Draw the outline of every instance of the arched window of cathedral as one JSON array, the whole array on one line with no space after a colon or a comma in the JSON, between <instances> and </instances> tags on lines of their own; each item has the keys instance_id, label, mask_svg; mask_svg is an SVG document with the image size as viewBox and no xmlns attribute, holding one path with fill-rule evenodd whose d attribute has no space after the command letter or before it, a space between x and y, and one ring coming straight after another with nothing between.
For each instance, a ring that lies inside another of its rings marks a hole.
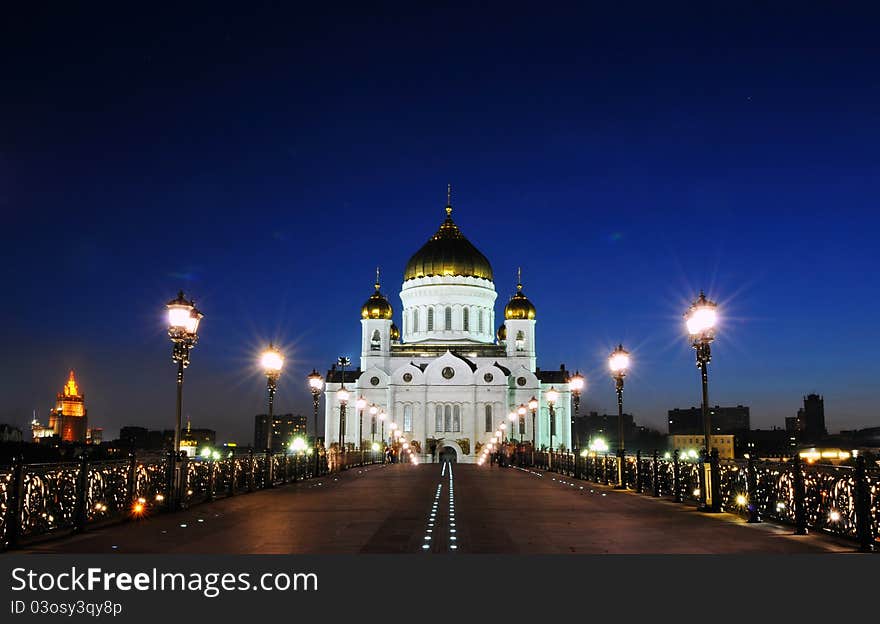
<instances>
[{"instance_id":1,"label":"arched window of cathedral","mask_svg":"<svg viewBox=\"0 0 880 624\"><path fill-rule=\"evenodd\" d=\"M403 424L404 432L412 432L412 422L413 420L412 416L413 410L411 405L404 405L404 422Z\"/></svg>"},{"instance_id":2,"label":"arched window of cathedral","mask_svg":"<svg viewBox=\"0 0 880 624\"><path fill-rule=\"evenodd\" d=\"M434 329L434 312L433 308L429 308L427 312L427 331L432 332Z\"/></svg>"},{"instance_id":3,"label":"arched window of cathedral","mask_svg":"<svg viewBox=\"0 0 880 624\"><path fill-rule=\"evenodd\" d=\"M418 309L413 309L412 316L412 332L419 332L419 316Z\"/></svg>"},{"instance_id":4,"label":"arched window of cathedral","mask_svg":"<svg viewBox=\"0 0 880 624\"><path fill-rule=\"evenodd\" d=\"M376 430L377 418L374 414L374 416L371 416L371 437L376 435Z\"/></svg>"},{"instance_id":5,"label":"arched window of cathedral","mask_svg":"<svg viewBox=\"0 0 880 624\"><path fill-rule=\"evenodd\" d=\"M523 331L518 331L516 335L515 341L516 351L524 351L524 343L525 343Z\"/></svg>"},{"instance_id":6,"label":"arched window of cathedral","mask_svg":"<svg viewBox=\"0 0 880 624\"><path fill-rule=\"evenodd\" d=\"M478 315L478 332L482 334L483 332L484 334L484 312L479 310Z\"/></svg>"},{"instance_id":7,"label":"arched window of cathedral","mask_svg":"<svg viewBox=\"0 0 880 624\"><path fill-rule=\"evenodd\" d=\"M381 339L379 330L374 330L371 340L371 347L370 347L372 351L379 351L381 348Z\"/></svg>"},{"instance_id":8,"label":"arched window of cathedral","mask_svg":"<svg viewBox=\"0 0 880 624\"><path fill-rule=\"evenodd\" d=\"M452 431L452 409L450 405L446 405L444 409L444 425L445 431Z\"/></svg>"},{"instance_id":9,"label":"arched window of cathedral","mask_svg":"<svg viewBox=\"0 0 880 624\"><path fill-rule=\"evenodd\" d=\"M443 425L443 407L440 405L436 405L435 410L435 432L441 432L444 430Z\"/></svg>"},{"instance_id":10,"label":"arched window of cathedral","mask_svg":"<svg viewBox=\"0 0 880 624\"><path fill-rule=\"evenodd\" d=\"M493 425L494 421L492 413L492 406L488 404L485 407L485 432L489 433L493 431Z\"/></svg>"},{"instance_id":11,"label":"arched window of cathedral","mask_svg":"<svg viewBox=\"0 0 880 624\"><path fill-rule=\"evenodd\" d=\"M445 307L444 322L445 326L444 329L448 331L452 329L452 307Z\"/></svg>"},{"instance_id":12,"label":"arched window of cathedral","mask_svg":"<svg viewBox=\"0 0 880 624\"><path fill-rule=\"evenodd\" d=\"M453 409L453 413L452 432L460 432L461 428L461 410L459 405L455 405Z\"/></svg>"},{"instance_id":13,"label":"arched window of cathedral","mask_svg":"<svg viewBox=\"0 0 880 624\"><path fill-rule=\"evenodd\" d=\"M463 318L463 330L465 331L469 331L469 309L464 307L462 312Z\"/></svg>"}]
</instances>

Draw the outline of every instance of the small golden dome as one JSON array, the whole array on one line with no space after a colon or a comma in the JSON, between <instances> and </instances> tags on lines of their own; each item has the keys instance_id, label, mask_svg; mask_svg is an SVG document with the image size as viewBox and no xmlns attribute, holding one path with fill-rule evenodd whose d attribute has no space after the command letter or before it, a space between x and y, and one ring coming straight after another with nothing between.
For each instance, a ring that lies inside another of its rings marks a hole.
<instances>
[{"instance_id":1,"label":"small golden dome","mask_svg":"<svg viewBox=\"0 0 880 624\"><path fill-rule=\"evenodd\" d=\"M436 233L408 260L404 275L404 281L429 276L457 276L474 277L489 280L493 280L493 272L488 260L471 242L466 239L451 217L452 207L447 204L446 209L447 216Z\"/></svg>"},{"instance_id":2,"label":"small golden dome","mask_svg":"<svg viewBox=\"0 0 880 624\"><path fill-rule=\"evenodd\" d=\"M507 326L503 324L499 326L497 331L496 336L499 342L505 342L507 333L506 327Z\"/></svg>"},{"instance_id":3,"label":"small golden dome","mask_svg":"<svg viewBox=\"0 0 880 624\"><path fill-rule=\"evenodd\" d=\"M379 271L377 267L375 291L369 298L362 307L361 315L363 319L383 319L388 320L392 318L393 310L387 299L380 293Z\"/></svg>"},{"instance_id":4,"label":"small golden dome","mask_svg":"<svg viewBox=\"0 0 880 624\"><path fill-rule=\"evenodd\" d=\"M390 337L392 341L398 341L400 338L400 332L398 328L393 322L390 328Z\"/></svg>"},{"instance_id":5,"label":"small golden dome","mask_svg":"<svg viewBox=\"0 0 880 624\"><path fill-rule=\"evenodd\" d=\"M505 307L504 311L505 319L526 320L534 320L536 316L536 311L535 307L523 293L522 290L521 278L519 278L517 286L517 291Z\"/></svg>"}]
</instances>

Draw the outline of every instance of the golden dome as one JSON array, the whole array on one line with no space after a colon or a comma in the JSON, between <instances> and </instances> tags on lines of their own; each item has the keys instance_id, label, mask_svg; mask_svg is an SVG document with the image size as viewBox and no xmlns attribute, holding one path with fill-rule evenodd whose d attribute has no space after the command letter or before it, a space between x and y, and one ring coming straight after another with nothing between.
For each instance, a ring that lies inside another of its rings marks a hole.
<instances>
[{"instance_id":1,"label":"golden dome","mask_svg":"<svg viewBox=\"0 0 880 624\"><path fill-rule=\"evenodd\" d=\"M447 216L436 233L408 260L404 275L404 281L427 276L464 276L492 280L493 274L491 266L487 258L471 243L464 236L451 218L452 206L447 204L446 209Z\"/></svg>"},{"instance_id":2,"label":"golden dome","mask_svg":"<svg viewBox=\"0 0 880 624\"><path fill-rule=\"evenodd\" d=\"M499 342L505 342L507 333L506 329L506 325L503 324L499 326L497 331L496 336Z\"/></svg>"},{"instance_id":3,"label":"golden dome","mask_svg":"<svg viewBox=\"0 0 880 624\"><path fill-rule=\"evenodd\" d=\"M400 338L400 332L398 328L393 322L390 328L390 337L392 341L398 341Z\"/></svg>"},{"instance_id":4,"label":"golden dome","mask_svg":"<svg viewBox=\"0 0 880 624\"><path fill-rule=\"evenodd\" d=\"M387 299L380 293L379 272L377 267L375 291L369 298L362 307L361 313L362 319L383 319L388 320L392 318L393 310Z\"/></svg>"},{"instance_id":5,"label":"golden dome","mask_svg":"<svg viewBox=\"0 0 880 624\"><path fill-rule=\"evenodd\" d=\"M518 281L516 294L513 296L505 307L504 312L505 319L526 320L534 320L536 316L536 311L535 307L523 293L522 290L521 277Z\"/></svg>"}]
</instances>

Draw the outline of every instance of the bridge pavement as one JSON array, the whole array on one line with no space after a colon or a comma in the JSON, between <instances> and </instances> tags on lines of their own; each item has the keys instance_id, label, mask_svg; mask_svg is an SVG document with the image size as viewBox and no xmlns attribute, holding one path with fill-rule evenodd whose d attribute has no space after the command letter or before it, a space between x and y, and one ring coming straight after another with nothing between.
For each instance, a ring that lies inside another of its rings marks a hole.
<instances>
[{"instance_id":1,"label":"bridge pavement","mask_svg":"<svg viewBox=\"0 0 880 624\"><path fill-rule=\"evenodd\" d=\"M31 552L72 553L124 552L129 553L426 553L437 552L482 553L793 553L850 552L853 547L820 535L794 536L791 528L767 524L751 525L731 514L706 515L689 506L600 486L541 471L457 464L441 474L441 464L357 467L340 475L224 499L176 513L159 515L33 546Z\"/></svg>"}]
</instances>

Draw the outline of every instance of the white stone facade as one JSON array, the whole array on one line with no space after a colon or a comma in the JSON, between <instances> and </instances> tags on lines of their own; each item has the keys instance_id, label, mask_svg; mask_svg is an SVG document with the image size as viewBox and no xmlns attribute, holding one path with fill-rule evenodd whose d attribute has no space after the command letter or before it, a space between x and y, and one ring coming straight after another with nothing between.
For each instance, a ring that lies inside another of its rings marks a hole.
<instances>
[{"instance_id":1,"label":"white stone facade","mask_svg":"<svg viewBox=\"0 0 880 624\"><path fill-rule=\"evenodd\" d=\"M495 307L497 295L492 279L458 275L427 275L405 280L401 292L402 312L396 317L402 328L399 340L392 340L392 318L375 318L363 313L360 365L355 371L346 371L345 384L350 396L346 407L345 442L350 448L359 446L358 431L363 442L382 441L382 423L373 424L369 406L374 405L388 414L384 426L384 441L389 441L391 421L402 429L408 440L418 442L428 462L428 439L439 440L437 450L448 447L456 451L458 462L475 462L476 446L488 441L503 422L508 427L505 436L530 442L533 438L532 415L527 411L521 434L519 421L511 423L507 415L535 397L540 401L535 420L536 447L550 446L550 417L546 394L552 386L560 394L555 408L556 422L553 446L571 448L570 423L571 398L566 370L541 371L536 368L535 318L506 319L506 341L496 340ZM327 445L339 442L340 408L336 393L342 380L339 370L330 370L327 378L325 400L325 439ZM355 405L358 398L364 398L368 406L361 412Z\"/></svg>"}]
</instances>

